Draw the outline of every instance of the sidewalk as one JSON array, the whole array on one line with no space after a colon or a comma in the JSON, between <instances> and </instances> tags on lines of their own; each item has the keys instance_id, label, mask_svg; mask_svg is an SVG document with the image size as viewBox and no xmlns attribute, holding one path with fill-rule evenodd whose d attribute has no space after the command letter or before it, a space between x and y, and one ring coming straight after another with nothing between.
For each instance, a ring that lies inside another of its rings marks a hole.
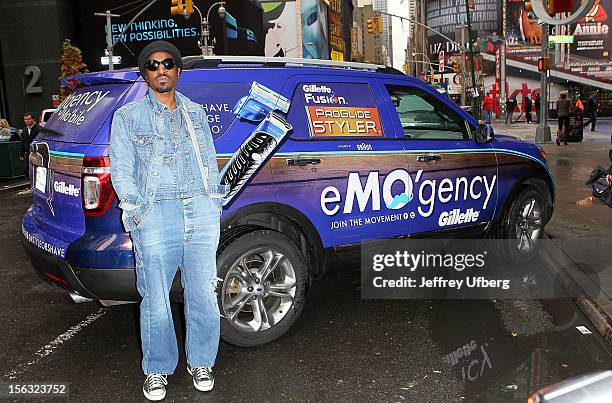
<instances>
[{"instance_id":1,"label":"sidewalk","mask_svg":"<svg viewBox=\"0 0 612 403\"><path fill-rule=\"evenodd\" d=\"M572 264L589 273L590 267L598 268L590 273L594 285L599 288L598 296L593 298L580 298L575 301L607 340L612 344L612 209L598 202L591 206L577 206L575 202L590 195L592 190L584 184L592 170L598 165L608 168L609 164L608 154L611 144L612 121L608 120L600 123L596 132L584 130L584 142L558 146L554 143L541 145L546 152L550 169L555 179L556 199L554 214L544 233L563 251L555 259L554 265L559 268ZM492 124L496 133L514 135L529 141L535 141L536 125L523 123L508 125L501 122ZM556 122L550 121L551 131L556 134Z\"/></svg>"},{"instance_id":2,"label":"sidewalk","mask_svg":"<svg viewBox=\"0 0 612 403\"><path fill-rule=\"evenodd\" d=\"M20 177L22 178L10 179L0 179L0 192L4 190L15 189L17 188L28 187L30 184L29 180L24 177Z\"/></svg>"}]
</instances>

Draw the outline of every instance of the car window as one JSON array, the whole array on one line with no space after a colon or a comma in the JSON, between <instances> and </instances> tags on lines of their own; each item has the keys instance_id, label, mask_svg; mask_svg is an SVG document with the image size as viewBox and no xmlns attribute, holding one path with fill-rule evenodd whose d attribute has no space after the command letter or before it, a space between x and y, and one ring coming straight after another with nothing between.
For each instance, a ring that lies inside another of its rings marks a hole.
<instances>
[{"instance_id":1,"label":"car window","mask_svg":"<svg viewBox=\"0 0 612 403\"><path fill-rule=\"evenodd\" d=\"M411 139L429 139L458 140L469 139L465 120L448 105L429 92L415 87L388 85L386 87L399 118L405 137Z\"/></svg>"},{"instance_id":2,"label":"car window","mask_svg":"<svg viewBox=\"0 0 612 403\"><path fill-rule=\"evenodd\" d=\"M53 113L53 111L46 111L45 113L44 111L43 118L43 122L44 122L48 121L51 116Z\"/></svg>"},{"instance_id":3,"label":"car window","mask_svg":"<svg viewBox=\"0 0 612 403\"><path fill-rule=\"evenodd\" d=\"M233 112L233 108L241 98L248 94L251 87L252 82L187 82L178 82L177 89L182 93L203 106L207 114L208 121L214 140L222 135L232 123L236 116Z\"/></svg>"},{"instance_id":4,"label":"car window","mask_svg":"<svg viewBox=\"0 0 612 403\"><path fill-rule=\"evenodd\" d=\"M379 111L369 84L365 83L327 82L301 82L297 87L294 93L288 115L289 121L294 127L293 138L301 138L315 140L324 139L355 138L383 138L384 134Z\"/></svg>"}]
</instances>

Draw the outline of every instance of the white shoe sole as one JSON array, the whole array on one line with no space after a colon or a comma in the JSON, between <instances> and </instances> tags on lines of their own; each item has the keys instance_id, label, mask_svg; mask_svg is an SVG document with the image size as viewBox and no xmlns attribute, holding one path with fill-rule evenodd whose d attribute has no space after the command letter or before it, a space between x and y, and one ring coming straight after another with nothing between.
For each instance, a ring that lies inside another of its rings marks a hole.
<instances>
[{"instance_id":1,"label":"white shoe sole","mask_svg":"<svg viewBox=\"0 0 612 403\"><path fill-rule=\"evenodd\" d=\"M202 386L195 383L197 382L193 381L193 383L194 387L198 390L204 392L206 392L212 390L214 386L214 378L212 382L210 385ZM192 376L192 372L190 368L188 366L187 370L190 376Z\"/></svg>"},{"instance_id":2,"label":"white shoe sole","mask_svg":"<svg viewBox=\"0 0 612 403\"><path fill-rule=\"evenodd\" d=\"M145 391L144 387L143 389L143 393L148 400L153 401L159 401L164 399L166 394L165 392L163 395L157 396L151 395Z\"/></svg>"}]
</instances>

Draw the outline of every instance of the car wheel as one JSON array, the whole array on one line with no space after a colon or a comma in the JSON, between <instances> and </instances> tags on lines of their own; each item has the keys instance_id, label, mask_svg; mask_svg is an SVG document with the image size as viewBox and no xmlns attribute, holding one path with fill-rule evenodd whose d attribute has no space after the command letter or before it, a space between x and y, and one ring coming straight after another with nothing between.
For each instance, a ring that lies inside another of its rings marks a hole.
<instances>
[{"instance_id":1,"label":"car wheel","mask_svg":"<svg viewBox=\"0 0 612 403\"><path fill-rule=\"evenodd\" d=\"M288 331L300 314L305 301L308 281L308 270L305 259L297 246L288 238L282 234L271 230L258 230L236 238L220 251L217 261L218 273L222 283L218 298L222 318L221 325L221 335L224 341L240 347L249 347L261 345L275 340Z\"/></svg>"},{"instance_id":2,"label":"car wheel","mask_svg":"<svg viewBox=\"0 0 612 403\"><path fill-rule=\"evenodd\" d=\"M519 264L530 261L537 253L537 246L544 233L544 222L545 200L542 194L537 190L529 186L523 190L514 198L506 212L500 226L497 238L498 251L503 259L508 259L513 263Z\"/></svg>"}]
</instances>

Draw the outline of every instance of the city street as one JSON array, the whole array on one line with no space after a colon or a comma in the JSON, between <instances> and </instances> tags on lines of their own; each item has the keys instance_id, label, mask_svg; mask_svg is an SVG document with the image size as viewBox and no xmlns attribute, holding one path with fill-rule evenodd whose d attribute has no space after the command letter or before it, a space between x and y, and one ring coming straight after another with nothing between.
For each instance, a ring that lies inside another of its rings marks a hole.
<instances>
[{"instance_id":1,"label":"city street","mask_svg":"<svg viewBox=\"0 0 612 403\"><path fill-rule=\"evenodd\" d=\"M366 401L399 402L522 401L535 389L588 371L611 368L612 360L609 348L571 299L540 301L395 301L361 300L358 269L339 267L312 286L303 313L289 333L276 342L259 348L241 349L222 343L217 361L215 390L207 394L195 391L186 372L183 351L176 373L169 377L167 401ZM19 243L21 217L31 201L29 190L10 189L0 192L1 213L0 255L4 257L0 267L4 280L0 288L4 334L0 359L2 363L2 382L22 383L41 382L69 383L71 401L143 401L136 305L127 305L101 308L94 303L74 305L64 292L43 282L33 270ZM175 322L182 344L184 322L178 304L175 308ZM450 359L458 349L469 353L468 358ZM592 334L581 334L575 326L586 326Z\"/></svg>"},{"instance_id":2,"label":"city street","mask_svg":"<svg viewBox=\"0 0 612 403\"><path fill-rule=\"evenodd\" d=\"M0 401L132 402L471 402L511 403L612 402L612 34L612 0L476 0L456 2L433 0L51 0L32 2L0 1L0 166L0 318Z\"/></svg>"}]
</instances>

